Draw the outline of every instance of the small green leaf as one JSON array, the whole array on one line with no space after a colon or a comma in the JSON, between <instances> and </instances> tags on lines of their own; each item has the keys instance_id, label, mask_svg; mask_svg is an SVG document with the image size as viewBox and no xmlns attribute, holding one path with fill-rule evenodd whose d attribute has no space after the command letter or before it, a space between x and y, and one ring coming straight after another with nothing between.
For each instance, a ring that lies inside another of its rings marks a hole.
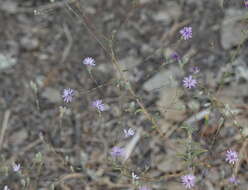
<instances>
[{"instance_id":1,"label":"small green leaf","mask_svg":"<svg viewBox=\"0 0 248 190\"><path fill-rule=\"evenodd\" d=\"M181 126L182 129L186 129L189 133L192 133L197 130L195 127L188 125L185 124Z\"/></svg>"},{"instance_id":2,"label":"small green leaf","mask_svg":"<svg viewBox=\"0 0 248 190\"><path fill-rule=\"evenodd\" d=\"M155 129L158 127L155 125L154 125L150 128Z\"/></svg>"},{"instance_id":3,"label":"small green leaf","mask_svg":"<svg viewBox=\"0 0 248 190\"><path fill-rule=\"evenodd\" d=\"M35 154L34 162L40 163L40 161L41 163L43 158L41 152L39 152Z\"/></svg>"},{"instance_id":4,"label":"small green leaf","mask_svg":"<svg viewBox=\"0 0 248 190\"><path fill-rule=\"evenodd\" d=\"M138 109L133 113L136 114L140 112L143 112L143 109L139 108L141 109Z\"/></svg>"},{"instance_id":5,"label":"small green leaf","mask_svg":"<svg viewBox=\"0 0 248 190\"><path fill-rule=\"evenodd\" d=\"M197 149L192 152L192 157L196 157L202 154L203 153L208 152L208 150L204 149Z\"/></svg>"}]
</instances>

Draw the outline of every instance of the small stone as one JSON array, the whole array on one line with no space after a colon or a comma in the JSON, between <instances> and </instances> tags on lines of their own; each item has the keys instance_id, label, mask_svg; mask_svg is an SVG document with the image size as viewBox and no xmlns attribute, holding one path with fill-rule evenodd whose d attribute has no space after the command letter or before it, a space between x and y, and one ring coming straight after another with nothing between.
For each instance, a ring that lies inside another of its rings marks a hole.
<instances>
[{"instance_id":1,"label":"small stone","mask_svg":"<svg viewBox=\"0 0 248 190\"><path fill-rule=\"evenodd\" d=\"M168 24L172 21L171 17L168 12L164 11L162 11L158 12L158 13L153 15L153 17L156 21L160 21L165 23Z\"/></svg>"},{"instance_id":2,"label":"small stone","mask_svg":"<svg viewBox=\"0 0 248 190\"><path fill-rule=\"evenodd\" d=\"M221 43L224 49L229 49L233 47L233 46L237 46L245 36L245 34L241 31L246 31L248 28L244 23L240 22L243 18L246 13L246 11L233 9L227 9L225 13L225 17L223 20L221 30Z\"/></svg>"},{"instance_id":3,"label":"small stone","mask_svg":"<svg viewBox=\"0 0 248 190\"><path fill-rule=\"evenodd\" d=\"M48 99L49 101L53 103L57 103L61 101L61 95L59 91L55 89L51 88L45 88L45 90L43 91L41 96Z\"/></svg>"},{"instance_id":4,"label":"small stone","mask_svg":"<svg viewBox=\"0 0 248 190\"><path fill-rule=\"evenodd\" d=\"M132 69L137 66L141 63L141 60L133 56L128 56L127 58L121 59L118 63L121 67L121 68L125 70L126 69Z\"/></svg>"},{"instance_id":5,"label":"small stone","mask_svg":"<svg viewBox=\"0 0 248 190\"><path fill-rule=\"evenodd\" d=\"M16 64L17 62L15 58L11 57L11 56L6 54L4 55L5 54L0 54L0 70L8 68Z\"/></svg>"},{"instance_id":6,"label":"small stone","mask_svg":"<svg viewBox=\"0 0 248 190\"><path fill-rule=\"evenodd\" d=\"M32 38L25 36L27 37L23 37L20 42L22 47L26 49L27 50L31 51L37 48L38 48L39 43L38 39L34 38Z\"/></svg>"},{"instance_id":7,"label":"small stone","mask_svg":"<svg viewBox=\"0 0 248 190\"><path fill-rule=\"evenodd\" d=\"M160 155L155 157L157 158L154 158L154 161L160 171L167 172L171 172L180 170L184 167L184 163L182 162L181 158L178 157L178 153L184 153L186 150L185 146L175 140L173 140L170 142L174 145L172 146L176 149L170 148L171 147L165 145L166 147L167 154L165 155Z\"/></svg>"},{"instance_id":8,"label":"small stone","mask_svg":"<svg viewBox=\"0 0 248 190\"><path fill-rule=\"evenodd\" d=\"M17 9L17 3L14 1L6 1L1 3L4 3L1 5L3 10L7 11L9 13L15 13Z\"/></svg>"},{"instance_id":9,"label":"small stone","mask_svg":"<svg viewBox=\"0 0 248 190\"><path fill-rule=\"evenodd\" d=\"M194 100L193 100L189 102L188 105L190 109L194 111L198 111L200 109L200 105L198 101Z\"/></svg>"},{"instance_id":10,"label":"small stone","mask_svg":"<svg viewBox=\"0 0 248 190\"><path fill-rule=\"evenodd\" d=\"M181 16L182 12L182 10L180 6L177 2L173 1L168 1L167 4L167 8L166 12L168 12L168 13L172 19L177 19Z\"/></svg>"},{"instance_id":11,"label":"small stone","mask_svg":"<svg viewBox=\"0 0 248 190\"><path fill-rule=\"evenodd\" d=\"M151 1L149 0L139 0L140 5L141 4L148 3Z\"/></svg>"},{"instance_id":12,"label":"small stone","mask_svg":"<svg viewBox=\"0 0 248 190\"><path fill-rule=\"evenodd\" d=\"M168 118L167 119L167 120L174 121L181 121L184 119L186 110L186 107L183 101L179 99L181 98L180 97L183 93L183 91L179 88L164 88L160 94L160 98L158 102L157 101L157 105L161 113L163 113L164 117Z\"/></svg>"},{"instance_id":13,"label":"small stone","mask_svg":"<svg viewBox=\"0 0 248 190\"><path fill-rule=\"evenodd\" d=\"M171 71L166 71L168 70L162 71L158 73L150 79L144 83L143 88L148 91L149 91L163 87L166 88L174 87L178 85L177 84L176 80L173 79L174 76L172 76L176 74L174 73L178 71L176 67L175 70L176 68L175 72Z\"/></svg>"},{"instance_id":14,"label":"small stone","mask_svg":"<svg viewBox=\"0 0 248 190\"><path fill-rule=\"evenodd\" d=\"M246 128L248 127L244 128L242 132L243 136L247 136L248 134L248 128Z\"/></svg>"},{"instance_id":15,"label":"small stone","mask_svg":"<svg viewBox=\"0 0 248 190\"><path fill-rule=\"evenodd\" d=\"M166 184L167 189L176 190L182 190L182 184L174 182L170 182Z\"/></svg>"},{"instance_id":16,"label":"small stone","mask_svg":"<svg viewBox=\"0 0 248 190\"><path fill-rule=\"evenodd\" d=\"M28 136L28 135L27 131L23 129L23 130L16 131L12 134L14 135L11 135L9 139L9 143L16 145L19 145L25 142L25 141Z\"/></svg>"}]
</instances>

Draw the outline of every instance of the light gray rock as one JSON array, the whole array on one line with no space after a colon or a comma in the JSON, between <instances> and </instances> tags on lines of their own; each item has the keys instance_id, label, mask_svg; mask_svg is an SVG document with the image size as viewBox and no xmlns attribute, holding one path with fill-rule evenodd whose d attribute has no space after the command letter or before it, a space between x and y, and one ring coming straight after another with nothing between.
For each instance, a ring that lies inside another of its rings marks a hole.
<instances>
[{"instance_id":1,"label":"light gray rock","mask_svg":"<svg viewBox=\"0 0 248 190\"><path fill-rule=\"evenodd\" d=\"M5 1L0 3L2 3L1 7L0 5L1 8L0 9L1 9L9 13L15 13L17 10L17 3L14 1Z\"/></svg>"},{"instance_id":2,"label":"light gray rock","mask_svg":"<svg viewBox=\"0 0 248 190\"><path fill-rule=\"evenodd\" d=\"M167 8L166 10L172 19L177 19L181 16L182 12L180 5L176 2L174 1L168 1L167 4Z\"/></svg>"},{"instance_id":3,"label":"light gray rock","mask_svg":"<svg viewBox=\"0 0 248 190\"><path fill-rule=\"evenodd\" d=\"M168 182L166 185L166 190L182 190L183 188L182 184L177 182Z\"/></svg>"},{"instance_id":4,"label":"light gray rock","mask_svg":"<svg viewBox=\"0 0 248 190\"><path fill-rule=\"evenodd\" d=\"M10 67L16 64L17 62L18 61L14 58L10 56L12 55L4 54L0 54L0 70L2 70Z\"/></svg>"},{"instance_id":5,"label":"light gray rock","mask_svg":"<svg viewBox=\"0 0 248 190\"><path fill-rule=\"evenodd\" d=\"M235 76L237 81L242 78L242 79L246 79L244 80L248 81L248 65L247 65L245 60L243 59L245 58L239 57L233 62L234 63L232 64L236 66L235 71Z\"/></svg>"},{"instance_id":6,"label":"light gray rock","mask_svg":"<svg viewBox=\"0 0 248 190\"><path fill-rule=\"evenodd\" d=\"M174 67L169 70L165 70L158 73L146 82L144 83L143 88L148 91L149 91L161 88L168 88L175 87L177 86L177 82L174 77L180 75L180 70L176 67Z\"/></svg>"},{"instance_id":7,"label":"light gray rock","mask_svg":"<svg viewBox=\"0 0 248 190\"><path fill-rule=\"evenodd\" d=\"M240 21L245 18L244 17L246 12L246 9L245 11L237 9L227 9L225 13L225 17L223 20L221 28L221 43L224 49L229 49L233 46L235 46L239 44L243 39L245 36L242 32L243 30L247 30L248 28L248 26Z\"/></svg>"},{"instance_id":8,"label":"light gray rock","mask_svg":"<svg viewBox=\"0 0 248 190\"><path fill-rule=\"evenodd\" d=\"M129 56L125 58L120 60L118 63L121 67L123 69L132 69L139 65L140 62L141 64L141 60L136 58L136 57L133 56Z\"/></svg>"},{"instance_id":9,"label":"light gray rock","mask_svg":"<svg viewBox=\"0 0 248 190\"><path fill-rule=\"evenodd\" d=\"M37 38L35 38L26 36L20 39L22 40L20 42L22 47L26 49L27 50L31 51L37 48L38 48L39 44L39 42Z\"/></svg>"},{"instance_id":10,"label":"light gray rock","mask_svg":"<svg viewBox=\"0 0 248 190\"><path fill-rule=\"evenodd\" d=\"M128 80L132 82L136 82L143 76L143 72L138 69L137 67L141 62L141 60L140 59L135 57L131 55L125 58L120 60L118 63L120 66L121 70L122 70L124 75L128 78Z\"/></svg>"},{"instance_id":11,"label":"light gray rock","mask_svg":"<svg viewBox=\"0 0 248 190\"><path fill-rule=\"evenodd\" d=\"M140 4L147 3L151 2L151 0L139 0L139 2Z\"/></svg>"},{"instance_id":12,"label":"light gray rock","mask_svg":"<svg viewBox=\"0 0 248 190\"><path fill-rule=\"evenodd\" d=\"M199 102L195 100L191 100L188 104L188 106L191 110L196 111L198 111L200 108L200 103Z\"/></svg>"},{"instance_id":13,"label":"light gray rock","mask_svg":"<svg viewBox=\"0 0 248 190\"><path fill-rule=\"evenodd\" d=\"M15 131L9 138L9 142L12 144L16 145L16 146L21 144L25 142L25 140L28 136L28 134L26 130L22 129L23 130Z\"/></svg>"},{"instance_id":14,"label":"light gray rock","mask_svg":"<svg viewBox=\"0 0 248 190\"><path fill-rule=\"evenodd\" d=\"M165 11L161 11L157 12L157 13L153 15L154 20L156 21L160 21L165 23L168 24L172 21L171 17L169 13Z\"/></svg>"},{"instance_id":15,"label":"light gray rock","mask_svg":"<svg viewBox=\"0 0 248 190\"><path fill-rule=\"evenodd\" d=\"M154 160L159 170L165 172L172 172L176 171L181 170L184 168L184 163L178 155L178 153L183 153L186 151L186 147L183 144L178 141L174 140L172 140L171 143L173 144L173 148L167 147L166 146L167 154L165 155L160 155L155 158L155 160Z\"/></svg>"},{"instance_id":16,"label":"light gray rock","mask_svg":"<svg viewBox=\"0 0 248 190\"><path fill-rule=\"evenodd\" d=\"M55 103L56 103L61 101L61 96L59 91L55 89L51 88L45 88L45 89L41 95L42 97L47 98L50 102Z\"/></svg>"}]
</instances>

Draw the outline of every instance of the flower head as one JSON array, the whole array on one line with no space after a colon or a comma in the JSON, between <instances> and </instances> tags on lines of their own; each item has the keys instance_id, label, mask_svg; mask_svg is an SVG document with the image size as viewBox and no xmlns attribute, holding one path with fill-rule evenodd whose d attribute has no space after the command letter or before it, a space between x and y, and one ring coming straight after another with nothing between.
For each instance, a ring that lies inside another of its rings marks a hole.
<instances>
[{"instance_id":1,"label":"flower head","mask_svg":"<svg viewBox=\"0 0 248 190\"><path fill-rule=\"evenodd\" d=\"M152 189L146 186L143 186L138 189L140 190L150 190Z\"/></svg>"},{"instance_id":2,"label":"flower head","mask_svg":"<svg viewBox=\"0 0 248 190\"><path fill-rule=\"evenodd\" d=\"M14 172L18 172L20 169L20 164L13 163L13 170Z\"/></svg>"},{"instance_id":3,"label":"flower head","mask_svg":"<svg viewBox=\"0 0 248 190\"><path fill-rule=\"evenodd\" d=\"M236 185L239 183L239 182L235 176L233 176L229 178L228 181L233 184Z\"/></svg>"},{"instance_id":4,"label":"flower head","mask_svg":"<svg viewBox=\"0 0 248 190\"><path fill-rule=\"evenodd\" d=\"M193 66L195 67L190 68L190 72L193 72L191 73L196 74L200 72L200 70L197 66Z\"/></svg>"},{"instance_id":5,"label":"flower head","mask_svg":"<svg viewBox=\"0 0 248 190\"><path fill-rule=\"evenodd\" d=\"M247 9L248 7L248 0L244 0L244 4Z\"/></svg>"},{"instance_id":6,"label":"flower head","mask_svg":"<svg viewBox=\"0 0 248 190\"><path fill-rule=\"evenodd\" d=\"M191 88L196 87L197 82L196 79L194 79L191 75L189 76L184 78L183 83L184 87L191 89Z\"/></svg>"},{"instance_id":7,"label":"flower head","mask_svg":"<svg viewBox=\"0 0 248 190\"><path fill-rule=\"evenodd\" d=\"M184 27L184 28L180 30L180 34L181 34L183 39L186 40L190 39L191 37L192 39L192 27Z\"/></svg>"},{"instance_id":8,"label":"flower head","mask_svg":"<svg viewBox=\"0 0 248 190\"><path fill-rule=\"evenodd\" d=\"M171 55L171 58L175 60L175 61L179 61L180 60L180 56L175 52L174 51Z\"/></svg>"},{"instance_id":9,"label":"flower head","mask_svg":"<svg viewBox=\"0 0 248 190\"><path fill-rule=\"evenodd\" d=\"M10 190L7 185L5 185L3 190Z\"/></svg>"},{"instance_id":10,"label":"flower head","mask_svg":"<svg viewBox=\"0 0 248 190\"><path fill-rule=\"evenodd\" d=\"M75 91L72 89L68 88L63 90L63 95L62 96L64 100L64 102L69 103L67 102L71 102L74 95L75 95Z\"/></svg>"},{"instance_id":11,"label":"flower head","mask_svg":"<svg viewBox=\"0 0 248 190\"><path fill-rule=\"evenodd\" d=\"M126 138L134 135L135 133L135 131L131 128L127 129L129 130L124 129L125 136Z\"/></svg>"},{"instance_id":12,"label":"flower head","mask_svg":"<svg viewBox=\"0 0 248 190\"><path fill-rule=\"evenodd\" d=\"M96 100L94 101L93 101L92 105L94 106L92 107L96 107L99 111L105 111L106 109L105 105L102 103L102 100Z\"/></svg>"},{"instance_id":13,"label":"flower head","mask_svg":"<svg viewBox=\"0 0 248 190\"><path fill-rule=\"evenodd\" d=\"M184 186L188 189L189 189L195 186L195 176L191 174L187 174L189 175L182 176L181 179Z\"/></svg>"},{"instance_id":14,"label":"flower head","mask_svg":"<svg viewBox=\"0 0 248 190\"><path fill-rule=\"evenodd\" d=\"M225 160L230 164L236 164L234 163L238 161L238 155L236 151L231 150L227 150L226 155L226 159Z\"/></svg>"},{"instance_id":15,"label":"flower head","mask_svg":"<svg viewBox=\"0 0 248 190\"><path fill-rule=\"evenodd\" d=\"M134 180L138 180L139 179L138 175L136 175L133 171L132 173L132 179Z\"/></svg>"},{"instance_id":16,"label":"flower head","mask_svg":"<svg viewBox=\"0 0 248 190\"><path fill-rule=\"evenodd\" d=\"M114 147L113 147L110 153L112 157L117 157L124 156L125 151L123 150L125 149L116 146Z\"/></svg>"},{"instance_id":17,"label":"flower head","mask_svg":"<svg viewBox=\"0 0 248 190\"><path fill-rule=\"evenodd\" d=\"M93 66L95 66L95 60L91 57L87 57L83 60L83 64Z\"/></svg>"}]
</instances>

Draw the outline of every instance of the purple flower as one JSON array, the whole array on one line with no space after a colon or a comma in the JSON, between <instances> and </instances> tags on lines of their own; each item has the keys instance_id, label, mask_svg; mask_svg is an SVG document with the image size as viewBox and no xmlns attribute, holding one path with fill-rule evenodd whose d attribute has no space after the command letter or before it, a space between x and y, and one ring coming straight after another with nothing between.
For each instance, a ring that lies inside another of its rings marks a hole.
<instances>
[{"instance_id":1,"label":"purple flower","mask_svg":"<svg viewBox=\"0 0 248 190\"><path fill-rule=\"evenodd\" d=\"M225 160L230 164L236 164L234 163L238 161L238 155L236 151L231 150L227 150L226 155L226 159Z\"/></svg>"},{"instance_id":2,"label":"purple flower","mask_svg":"<svg viewBox=\"0 0 248 190\"><path fill-rule=\"evenodd\" d=\"M112 157L117 157L124 156L124 149L116 146L114 147L113 147L110 153Z\"/></svg>"},{"instance_id":3,"label":"purple flower","mask_svg":"<svg viewBox=\"0 0 248 190\"><path fill-rule=\"evenodd\" d=\"M75 91L72 89L68 88L63 90L63 95L62 96L64 100L64 102L69 103L67 102L71 102L74 95L75 95Z\"/></svg>"},{"instance_id":4,"label":"purple flower","mask_svg":"<svg viewBox=\"0 0 248 190\"><path fill-rule=\"evenodd\" d=\"M236 185L239 183L239 182L235 176L233 176L229 178L228 181L233 184Z\"/></svg>"},{"instance_id":5,"label":"purple flower","mask_svg":"<svg viewBox=\"0 0 248 190\"><path fill-rule=\"evenodd\" d=\"M125 136L126 138L134 135L135 133L133 129L131 128L127 129L129 130L124 129Z\"/></svg>"},{"instance_id":6,"label":"purple flower","mask_svg":"<svg viewBox=\"0 0 248 190\"><path fill-rule=\"evenodd\" d=\"M5 185L3 190L10 190L7 185Z\"/></svg>"},{"instance_id":7,"label":"purple flower","mask_svg":"<svg viewBox=\"0 0 248 190\"><path fill-rule=\"evenodd\" d=\"M150 190L152 189L146 186L143 186L138 189L140 190Z\"/></svg>"},{"instance_id":8,"label":"purple flower","mask_svg":"<svg viewBox=\"0 0 248 190\"><path fill-rule=\"evenodd\" d=\"M197 66L193 66L195 67L190 68L190 72L193 72L191 73L196 74L200 72L200 70Z\"/></svg>"},{"instance_id":9,"label":"purple flower","mask_svg":"<svg viewBox=\"0 0 248 190\"><path fill-rule=\"evenodd\" d=\"M171 58L177 61L181 60L180 59L180 56L175 52L174 51L171 55Z\"/></svg>"},{"instance_id":10,"label":"purple flower","mask_svg":"<svg viewBox=\"0 0 248 190\"><path fill-rule=\"evenodd\" d=\"M182 176L181 179L184 186L188 189L189 189L195 186L195 176L191 174L187 174L189 175Z\"/></svg>"},{"instance_id":11,"label":"purple flower","mask_svg":"<svg viewBox=\"0 0 248 190\"><path fill-rule=\"evenodd\" d=\"M91 57L87 57L83 60L83 64L93 66L95 66L95 60Z\"/></svg>"},{"instance_id":12,"label":"purple flower","mask_svg":"<svg viewBox=\"0 0 248 190\"><path fill-rule=\"evenodd\" d=\"M248 0L244 0L244 4L247 9L248 7Z\"/></svg>"},{"instance_id":13,"label":"purple flower","mask_svg":"<svg viewBox=\"0 0 248 190\"><path fill-rule=\"evenodd\" d=\"M186 40L190 39L191 37L192 39L192 27L184 27L184 28L180 30L180 34L181 34L183 39Z\"/></svg>"},{"instance_id":14,"label":"purple flower","mask_svg":"<svg viewBox=\"0 0 248 190\"><path fill-rule=\"evenodd\" d=\"M193 78L191 75L189 77L185 77L183 81L184 88L185 87L191 89L191 88L196 87L197 81L194 79Z\"/></svg>"},{"instance_id":15,"label":"purple flower","mask_svg":"<svg viewBox=\"0 0 248 190\"><path fill-rule=\"evenodd\" d=\"M18 172L20 169L20 164L15 164L14 162L13 166L13 170L14 172Z\"/></svg>"},{"instance_id":16,"label":"purple flower","mask_svg":"<svg viewBox=\"0 0 248 190\"><path fill-rule=\"evenodd\" d=\"M92 103L93 107L95 107L100 111L105 111L106 109L105 105L102 103L102 100L96 100Z\"/></svg>"},{"instance_id":17,"label":"purple flower","mask_svg":"<svg viewBox=\"0 0 248 190\"><path fill-rule=\"evenodd\" d=\"M132 179L134 180L138 180L139 178L138 174L137 176L133 171L132 173Z\"/></svg>"}]
</instances>

